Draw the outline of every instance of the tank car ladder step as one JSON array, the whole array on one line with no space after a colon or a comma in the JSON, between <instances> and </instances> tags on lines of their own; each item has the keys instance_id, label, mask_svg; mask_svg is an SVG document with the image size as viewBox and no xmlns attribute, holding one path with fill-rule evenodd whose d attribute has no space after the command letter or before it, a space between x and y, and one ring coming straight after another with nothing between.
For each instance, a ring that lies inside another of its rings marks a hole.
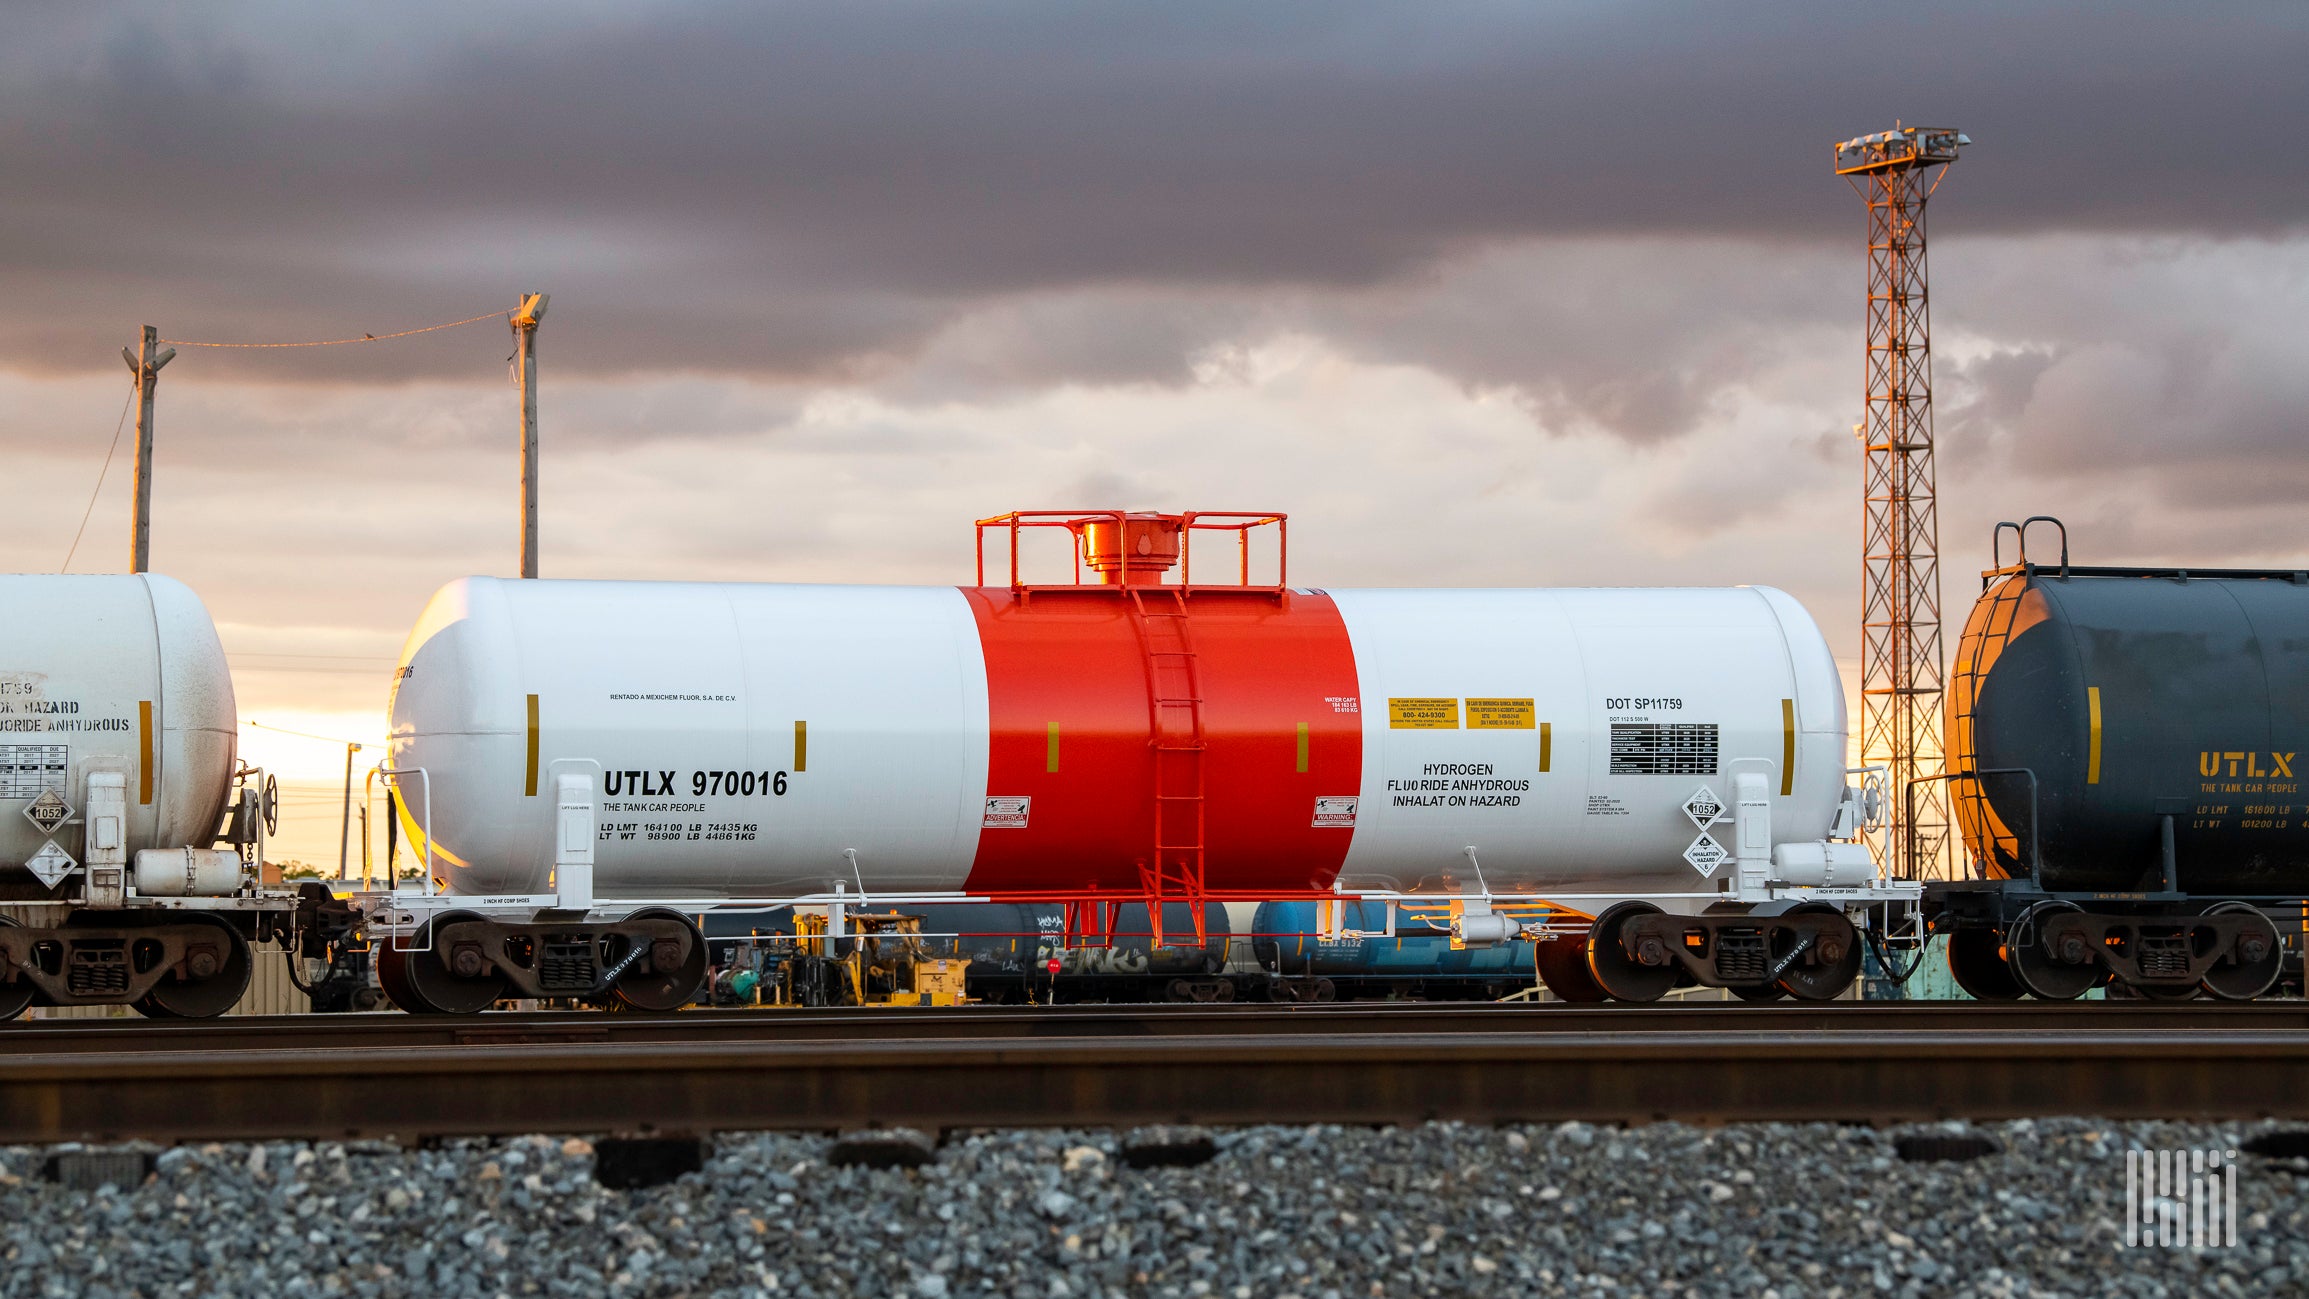
<instances>
[{"instance_id":1,"label":"tank car ladder step","mask_svg":"<svg viewBox=\"0 0 2309 1299\"><path fill-rule=\"evenodd\" d=\"M1193 648L1184 596L1169 587L1128 587L1137 621L1147 674L1149 708L1149 745L1154 761L1154 838L1152 862L1140 865L1154 944L1164 945L1162 905L1174 897L1189 904L1198 945L1204 942L1206 812L1203 761L1205 742L1198 656Z\"/></svg>"}]
</instances>

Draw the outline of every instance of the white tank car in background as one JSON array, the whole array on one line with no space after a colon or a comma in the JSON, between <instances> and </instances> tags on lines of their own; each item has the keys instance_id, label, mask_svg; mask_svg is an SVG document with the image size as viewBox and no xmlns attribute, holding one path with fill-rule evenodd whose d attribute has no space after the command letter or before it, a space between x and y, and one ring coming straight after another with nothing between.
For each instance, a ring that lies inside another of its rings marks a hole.
<instances>
[{"instance_id":1,"label":"white tank car in background","mask_svg":"<svg viewBox=\"0 0 2309 1299\"><path fill-rule=\"evenodd\" d=\"M938 901L1326 897L1450 904L1456 936L1470 944L1546 938L1537 959L1565 995L1651 999L1684 979L1800 996L1835 995L1859 966L1853 917L1917 891L1883 877L1859 836L1862 797L1847 781L1843 691L1827 646L1800 604L1771 589L1345 591L1156 585L918 588L470 579L437 593L404 648L391 708L395 826L430 868L427 895L372 896L367 914L399 938L381 965L397 1001L441 1010L476 1009L503 995L619 995L643 1005L685 998L695 932L679 913L737 902L825 907L837 936L845 908ZM541 953L559 942L562 964L556 985ZM623 922L646 904L646 933Z\"/></svg>"},{"instance_id":2,"label":"white tank car in background","mask_svg":"<svg viewBox=\"0 0 2309 1299\"><path fill-rule=\"evenodd\" d=\"M238 1000L249 972L248 938L273 931L295 899L260 896L254 873L272 804L261 775L236 763L237 720L232 682L215 628L199 597L171 578L149 575L0 575L0 967L0 1014L15 1015L31 1004L75 1005L133 1003L153 1015L200 1016L220 1013Z\"/></svg>"}]
</instances>

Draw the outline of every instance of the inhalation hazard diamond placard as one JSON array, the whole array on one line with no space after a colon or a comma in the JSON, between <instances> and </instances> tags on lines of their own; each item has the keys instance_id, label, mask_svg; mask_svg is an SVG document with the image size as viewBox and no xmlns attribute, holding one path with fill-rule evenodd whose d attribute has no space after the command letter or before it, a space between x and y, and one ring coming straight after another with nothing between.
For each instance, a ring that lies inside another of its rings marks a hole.
<instances>
[{"instance_id":1,"label":"inhalation hazard diamond placard","mask_svg":"<svg viewBox=\"0 0 2309 1299\"><path fill-rule=\"evenodd\" d=\"M1730 856L1729 852L1704 831L1682 854L1685 860L1704 877L1711 877L1715 872Z\"/></svg>"},{"instance_id":2,"label":"inhalation hazard diamond placard","mask_svg":"<svg viewBox=\"0 0 2309 1299\"><path fill-rule=\"evenodd\" d=\"M1696 826L1704 830L1723 815L1725 808L1709 786L1702 785L1682 806L1687 815Z\"/></svg>"},{"instance_id":3,"label":"inhalation hazard diamond placard","mask_svg":"<svg viewBox=\"0 0 2309 1299\"><path fill-rule=\"evenodd\" d=\"M23 809L25 816L44 834L51 834L72 815L72 809L55 790L49 789L42 792L36 799Z\"/></svg>"},{"instance_id":4,"label":"inhalation hazard diamond placard","mask_svg":"<svg viewBox=\"0 0 2309 1299\"><path fill-rule=\"evenodd\" d=\"M77 867L78 863L52 840L47 842L25 862L25 866L39 878L44 886L52 887Z\"/></svg>"}]
</instances>

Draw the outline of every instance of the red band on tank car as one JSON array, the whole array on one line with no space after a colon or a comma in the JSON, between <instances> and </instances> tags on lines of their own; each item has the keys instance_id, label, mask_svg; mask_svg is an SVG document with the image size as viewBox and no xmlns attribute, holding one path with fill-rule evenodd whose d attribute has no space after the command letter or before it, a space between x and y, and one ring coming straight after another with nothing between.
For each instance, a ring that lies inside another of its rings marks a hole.
<instances>
[{"instance_id":1,"label":"red band on tank car","mask_svg":"<svg viewBox=\"0 0 2309 1299\"><path fill-rule=\"evenodd\" d=\"M1318 799L1355 798L1361 787L1362 736L1357 672L1346 628L1331 598L1321 593L1198 592L1183 603L1160 587L1144 595L1146 615L1125 591L1031 591L1023 597L1006 588L963 588L978 623L986 662L991 730L987 795L991 806L966 890L1010 898L1143 894L1142 869L1157 849L1158 781L1168 795L1162 837L1176 862L1200 833L1205 888L1212 897L1268 898L1326 892L1337 875L1354 833L1349 825L1316 825ZM1178 800L1199 763L1201 804ZM1184 672L1192 671L1198 701L1182 705Z\"/></svg>"}]
</instances>

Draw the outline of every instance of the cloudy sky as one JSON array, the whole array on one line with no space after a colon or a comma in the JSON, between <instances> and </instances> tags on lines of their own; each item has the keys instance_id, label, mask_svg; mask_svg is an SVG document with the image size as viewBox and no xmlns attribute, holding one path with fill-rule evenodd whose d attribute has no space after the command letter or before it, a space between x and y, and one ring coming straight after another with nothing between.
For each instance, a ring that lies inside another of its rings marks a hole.
<instances>
[{"instance_id":1,"label":"cloudy sky","mask_svg":"<svg viewBox=\"0 0 2309 1299\"><path fill-rule=\"evenodd\" d=\"M0 528L12 567L58 569L94 499L73 572L125 566L126 452L96 486L129 388L117 351L146 322L176 340L277 342L382 334L508 308L528 289L553 295L541 337L545 575L888 582L967 581L973 517L1033 506L1288 510L1296 581L1323 586L1771 582L1805 600L1849 665L1856 654L1864 210L1828 164L1833 141L1903 122L1955 125L1976 140L1932 206L1932 291L1947 599L1966 605L1995 519L2057 513L2090 561L2299 563L2309 475L2309 180L2287 144L2309 120L2309 7L2272 5L1164 4L563 3L12 7L0 53L0 445L12 462ZM389 662L429 592L452 576L515 570L518 415L499 321L333 349L184 350L161 381L153 564L204 594L237 664L244 718L349 739L376 735ZM343 750L251 731L251 754L304 777L325 777ZM335 853L335 797L301 793L296 852Z\"/></svg>"}]
</instances>

